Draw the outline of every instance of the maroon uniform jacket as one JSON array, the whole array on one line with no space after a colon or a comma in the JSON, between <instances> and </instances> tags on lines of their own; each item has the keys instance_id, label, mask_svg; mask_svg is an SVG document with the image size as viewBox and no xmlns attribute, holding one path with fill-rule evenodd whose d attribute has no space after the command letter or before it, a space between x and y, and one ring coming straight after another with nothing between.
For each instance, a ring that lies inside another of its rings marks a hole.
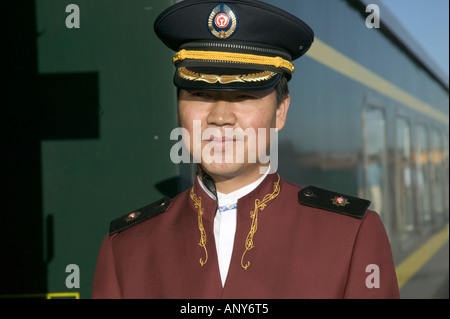
<instances>
[{"instance_id":1,"label":"maroon uniform jacket","mask_svg":"<svg viewBox=\"0 0 450 319\"><path fill-rule=\"evenodd\" d=\"M95 271L93 290L93 298L174 298L178 299L219 298L235 299L320 298L399 298L399 293L390 245L384 228L378 214L367 210L366 201L313 188L302 189L283 179L277 174L271 174L253 191L239 200L237 206L237 222L233 253L227 278L223 288L221 283L213 229L216 201L209 196L196 181L193 187L170 200L164 200L134 212L112 222L110 232L103 241Z\"/></svg>"}]
</instances>

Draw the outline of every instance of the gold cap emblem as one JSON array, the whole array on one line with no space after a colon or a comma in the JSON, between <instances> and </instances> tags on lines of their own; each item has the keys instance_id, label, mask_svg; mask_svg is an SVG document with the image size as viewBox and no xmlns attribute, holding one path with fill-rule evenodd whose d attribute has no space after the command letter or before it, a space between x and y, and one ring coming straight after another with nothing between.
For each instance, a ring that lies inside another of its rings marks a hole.
<instances>
[{"instance_id":1,"label":"gold cap emblem","mask_svg":"<svg viewBox=\"0 0 450 319\"><path fill-rule=\"evenodd\" d=\"M237 26L237 17L234 11L227 4L221 3L214 8L211 12L208 19L208 27L211 33L216 37L220 39L227 39L235 33Z\"/></svg>"}]
</instances>

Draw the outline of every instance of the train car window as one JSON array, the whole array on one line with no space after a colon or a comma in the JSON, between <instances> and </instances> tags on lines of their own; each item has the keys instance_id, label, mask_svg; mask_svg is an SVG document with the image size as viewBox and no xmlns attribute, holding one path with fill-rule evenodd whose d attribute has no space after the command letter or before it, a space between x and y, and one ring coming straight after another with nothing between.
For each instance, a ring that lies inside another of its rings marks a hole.
<instances>
[{"instance_id":1,"label":"train car window","mask_svg":"<svg viewBox=\"0 0 450 319\"><path fill-rule=\"evenodd\" d=\"M417 128L416 137L416 145L415 162L416 172L415 176L416 182L416 198L419 216L423 224L430 222L432 214L431 213L431 196L429 178L429 165L428 134L426 128L420 124Z\"/></svg>"},{"instance_id":2,"label":"train car window","mask_svg":"<svg viewBox=\"0 0 450 319\"><path fill-rule=\"evenodd\" d=\"M412 172L411 129L410 123L407 119L399 117L396 122L396 134L395 167L395 183L396 201L395 205L396 209L397 226L402 239L406 240L414 229L414 209L413 186Z\"/></svg>"},{"instance_id":3,"label":"train car window","mask_svg":"<svg viewBox=\"0 0 450 319\"><path fill-rule=\"evenodd\" d=\"M449 215L449 139L448 135L449 136L448 132L443 134L443 145L444 149L443 158L443 174L442 174L444 179L443 182L444 188L443 186L444 202L444 212L445 216L444 216L448 221Z\"/></svg>"},{"instance_id":4,"label":"train car window","mask_svg":"<svg viewBox=\"0 0 450 319\"><path fill-rule=\"evenodd\" d=\"M367 107L365 113L365 159L364 163L365 173L365 192L366 198L370 199L372 203L370 209L379 213L389 234L389 209L387 193L388 182L387 181L387 164L386 129L386 119L384 110L376 107Z\"/></svg>"},{"instance_id":5,"label":"train car window","mask_svg":"<svg viewBox=\"0 0 450 319\"><path fill-rule=\"evenodd\" d=\"M432 130L430 136L430 171L431 201L434 213L436 214L437 218L441 219L444 213L444 196L443 192L444 188L444 163L443 159L444 153L442 139L440 132L436 130Z\"/></svg>"}]
</instances>

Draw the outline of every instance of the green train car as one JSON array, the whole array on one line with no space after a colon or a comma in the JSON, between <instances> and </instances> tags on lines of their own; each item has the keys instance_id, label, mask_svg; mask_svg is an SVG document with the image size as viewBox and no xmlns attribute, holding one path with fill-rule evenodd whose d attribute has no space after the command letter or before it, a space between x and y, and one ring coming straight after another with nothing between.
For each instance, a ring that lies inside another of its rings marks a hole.
<instances>
[{"instance_id":1,"label":"green train car","mask_svg":"<svg viewBox=\"0 0 450 319\"><path fill-rule=\"evenodd\" d=\"M112 219L165 196L173 196L190 185L195 171L194 164L173 164L169 154L175 142L170 139L170 133L177 125L176 90L172 84L173 68L171 61L172 52L159 41L153 31L153 23L159 13L176 1L170 0L25 0L19 5L7 4L6 45L6 83L3 87L2 116L6 149L1 161L4 185L2 210L0 298L90 298L94 270L98 251ZM449 81L378 1L350 0L270 0L268 2L299 16L313 28L316 38L312 48L305 57L295 62L296 74L290 83L291 107L286 127L279 135L278 169L283 177L301 186L313 185L372 200L373 209L381 215L392 245L402 298L448 298L449 142ZM368 4L378 4L380 11L380 26L374 25L375 19L367 8Z\"/></svg>"}]
</instances>

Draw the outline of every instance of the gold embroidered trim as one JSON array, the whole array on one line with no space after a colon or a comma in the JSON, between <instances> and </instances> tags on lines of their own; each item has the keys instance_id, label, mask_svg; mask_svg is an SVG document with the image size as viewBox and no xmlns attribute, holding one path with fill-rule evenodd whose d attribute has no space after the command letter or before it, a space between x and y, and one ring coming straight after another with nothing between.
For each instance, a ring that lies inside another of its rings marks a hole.
<instances>
[{"instance_id":1,"label":"gold embroidered trim","mask_svg":"<svg viewBox=\"0 0 450 319\"><path fill-rule=\"evenodd\" d=\"M178 71L178 76L183 79L193 81L203 81L208 83L213 84L218 82L222 84L227 84L235 82L239 82L243 83L250 82L258 82L268 80L277 75L274 72L266 71L259 73L244 75L223 75L203 74L194 72L190 70L185 67L181 67Z\"/></svg>"},{"instance_id":2,"label":"gold embroidered trim","mask_svg":"<svg viewBox=\"0 0 450 319\"><path fill-rule=\"evenodd\" d=\"M268 202L272 200L277 197L280 192L280 188L279 184L280 180L280 176L278 174L278 181L274 183L274 189L272 193L265 196L261 201L258 199L255 200L255 206L254 210L250 212L250 217L252 218L252 222L251 227L246 239L245 244L245 250L241 258L241 265L245 271L250 267L250 260L244 265L243 261L244 257L248 251L254 248L253 238L257 230L258 220L258 214L259 210L263 211Z\"/></svg>"},{"instance_id":3,"label":"gold embroidered trim","mask_svg":"<svg viewBox=\"0 0 450 319\"><path fill-rule=\"evenodd\" d=\"M264 196L263 200L255 199L255 206L254 210L250 212L250 217L252 218L252 222L251 227L246 239L245 244L245 250L241 258L241 265L245 271L250 267L250 260L244 266L244 257L248 251L254 248L253 238L257 230L258 220L258 214L260 210L264 210L268 203L269 202L278 196L280 192L280 188L279 184L280 180L280 176L278 174L278 181L274 183L273 192ZM207 240L202 218L204 211L201 205L202 197L197 197L194 191L194 187L191 188L190 196L194 203L194 207L198 209L198 225L200 233L200 240L199 245L204 249L205 253L205 261L201 257L199 260L201 266L205 265L208 260L208 254L206 246L206 242Z\"/></svg>"},{"instance_id":4,"label":"gold embroidered trim","mask_svg":"<svg viewBox=\"0 0 450 319\"><path fill-rule=\"evenodd\" d=\"M228 52L215 51L187 50L183 49L177 52L173 58L173 63L174 63L188 59L199 60L233 62L249 64L266 65L273 66L277 68L283 68L287 69L293 73L295 69L292 63L278 56L276 57L271 57L251 54Z\"/></svg>"},{"instance_id":5,"label":"gold embroidered trim","mask_svg":"<svg viewBox=\"0 0 450 319\"><path fill-rule=\"evenodd\" d=\"M199 261L202 267L207 262L208 258L208 254L206 246L206 240L207 242L206 233L203 224L202 215L203 217L204 210L201 206L201 202L202 198L201 197L197 197L194 192L194 188L192 188L190 194L191 199L194 201L194 207L199 209L198 210L198 225L200 233L200 239L199 246L200 246L204 249L205 253L205 260L201 259L200 257Z\"/></svg>"}]
</instances>

